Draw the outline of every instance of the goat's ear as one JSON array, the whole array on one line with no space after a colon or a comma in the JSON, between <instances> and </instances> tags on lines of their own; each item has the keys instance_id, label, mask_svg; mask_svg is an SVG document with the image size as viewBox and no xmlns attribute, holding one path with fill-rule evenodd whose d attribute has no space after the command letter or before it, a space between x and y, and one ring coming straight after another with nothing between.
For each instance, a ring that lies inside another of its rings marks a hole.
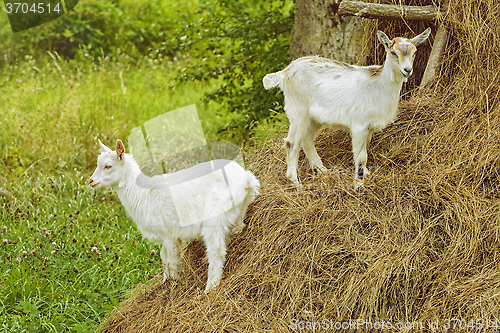
<instances>
[{"instance_id":1,"label":"goat's ear","mask_svg":"<svg viewBox=\"0 0 500 333\"><path fill-rule=\"evenodd\" d=\"M116 144L116 148L117 156L119 160L123 160L125 152L125 149L123 144L121 140L118 139Z\"/></svg>"},{"instance_id":2,"label":"goat's ear","mask_svg":"<svg viewBox=\"0 0 500 333\"><path fill-rule=\"evenodd\" d=\"M391 48L392 44L392 43L389 37L383 32L379 30L378 32L377 30L377 36L379 40L384 46L385 50L387 51Z\"/></svg>"},{"instance_id":3,"label":"goat's ear","mask_svg":"<svg viewBox=\"0 0 500 333\"><path fill-rule=\"evenodd\" d=\"M100 147L100 153L109 152L111 152L111 149L106 146L98 139L98 140Z\"/></svg>"},{"instance_id":4,"label":"goat's ear","mask_svg":"<svg viewBox=\"0 0 500 333\"><path fill-rule=\"evenodd\" d=\"M417 36L411 39L411 42L416 46L417 46L423 43L429 36L431 32L431 28L429 27L423 32Z\"/></svg>"}]
</instances>

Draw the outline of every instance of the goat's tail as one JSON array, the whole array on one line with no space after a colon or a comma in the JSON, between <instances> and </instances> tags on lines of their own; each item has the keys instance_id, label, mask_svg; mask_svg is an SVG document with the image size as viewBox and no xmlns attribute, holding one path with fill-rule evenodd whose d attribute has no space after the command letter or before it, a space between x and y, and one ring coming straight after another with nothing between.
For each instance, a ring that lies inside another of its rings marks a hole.
<instances>
[{"instance_id":1,"label":"goat's tail","mask_svg":"<svg viewBox=\"0 0 500 333\"><path fill-rule=\"evenodd\" d=\"M268 90L277 86L281 86L282 83L284 79L284 72L282 71L278 71L280 72L272 73L268 74L264 76L263 81L264 88Z\"/></svg>"},{"instance_id":2,"label":"goat's tail","mask_svg":"<svg viewBox=\"0 0 500 333\"><path fill-rule=\"evenodd\" d=\"M248 183L247 188L247 193L246 200L248 200L248 204L249 204L254 201L255 197L259 194L259 190L260 184L257 178L250 171L246 171L247 183Z\"/></svg>"}]
</instances>

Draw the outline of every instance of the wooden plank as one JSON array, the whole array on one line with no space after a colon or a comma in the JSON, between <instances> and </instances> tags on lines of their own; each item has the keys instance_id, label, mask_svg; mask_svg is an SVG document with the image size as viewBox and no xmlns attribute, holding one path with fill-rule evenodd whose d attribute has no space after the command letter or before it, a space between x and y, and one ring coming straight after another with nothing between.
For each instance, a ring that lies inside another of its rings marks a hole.
<instances>
[{"instance_id":1,"label":"wooden plank","mask_svg":"<svg viewBox=\"0 0 500 333\"><path fill-rule=\"evenodd\" d=\"M343 0L340 4L338 12L342 16L354 16L366 18L390 20L391 19L399 19L425 21L432 21L437 19L444 15L445 11L431 5L427 6L415 6L379 4L373 3L367 3L359 1Z\"/></svg>"}]
</instances>

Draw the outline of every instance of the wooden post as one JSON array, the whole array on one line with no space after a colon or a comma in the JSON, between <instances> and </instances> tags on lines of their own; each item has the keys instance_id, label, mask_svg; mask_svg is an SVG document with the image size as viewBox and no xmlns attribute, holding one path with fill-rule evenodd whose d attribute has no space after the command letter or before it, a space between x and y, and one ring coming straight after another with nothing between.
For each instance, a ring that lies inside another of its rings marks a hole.
<instances>
[{"instance_id":1,"label":"wooden post","mask_svg":"<svg viewBox=\"0 0 500 333\"><path fill-rule=\"evenodd\" d=\"M430 84L435 77L436 73L436 69L439 63L442 58L447 42L448 38L448 33L445 26L442 23L438 28L433 45L426 68L423 75L420 86L424 87L425 86ZM446 0L444 4L444 8L448 7L449 0Z\"/></svg>"}]
</instances>

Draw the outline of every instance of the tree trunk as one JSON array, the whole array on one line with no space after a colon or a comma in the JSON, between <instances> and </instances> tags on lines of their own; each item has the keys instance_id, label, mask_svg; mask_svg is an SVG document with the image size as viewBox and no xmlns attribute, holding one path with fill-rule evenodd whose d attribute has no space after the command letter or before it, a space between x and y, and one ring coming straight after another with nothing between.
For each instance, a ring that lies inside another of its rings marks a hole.
<instances>
[{"instance_id":1,"label":"tree trunk","mask_svg":"<svg viewBox=\"0 0 500 333\"><path fill-rule=\"evenodd\" d=\"M303 56L312 55L317 55L328 58L353 64L357 63L361 48L362 28L359 18L355 17L339 17L338 10L341 0L297 0L296 5L296 11L290 46L290 53L291 61Z\"/></svg>"}]
</instances>

